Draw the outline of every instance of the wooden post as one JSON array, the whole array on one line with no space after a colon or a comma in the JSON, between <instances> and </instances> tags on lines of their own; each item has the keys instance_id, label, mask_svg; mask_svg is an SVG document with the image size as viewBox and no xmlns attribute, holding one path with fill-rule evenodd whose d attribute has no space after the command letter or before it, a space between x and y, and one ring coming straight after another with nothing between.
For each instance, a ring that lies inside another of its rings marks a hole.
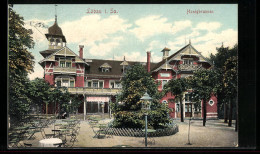
<instances>
[{"instance_id":1,"label":"wooden post","mask_svg":"<svg viewBox=\"0 0 260 154\"><path fill-rule=\"evenodd\" d=\"M227 117L228 113L228 106L226 102L224 104L224 123L228 123L227 122L228 117L227 119L228 115Z\"/></svg>"},{"instance_id":2,"label":"wooden post","mask_svg":"<svg viewBox=\"0 0 260 154\"><path fill-rule=\"evenodd\" d=\"M232 107L233 109L232 103L230 98L229 101L229 121L228 126L231 127L232 125Z\"/></svg>"},{"instance_id":3,"label":"wooden post","mask_svg":"<svg viewBox=\"0 0 260 154\"><path fill-rule=\"evenodd\" d=\"M83 97L84 95L84 122L86 119L86 98L84 93Z\"/></svg>"}]
</instances>

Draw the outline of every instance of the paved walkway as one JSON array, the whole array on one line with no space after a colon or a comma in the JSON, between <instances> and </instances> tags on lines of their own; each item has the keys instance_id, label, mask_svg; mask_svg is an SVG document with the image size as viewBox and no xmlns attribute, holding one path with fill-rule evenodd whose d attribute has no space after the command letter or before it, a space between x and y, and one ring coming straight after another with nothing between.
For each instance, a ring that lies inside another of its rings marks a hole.
<instances>
[{"instance_id":1,"label":"paved walkway","mask_svg":"<svg viewBox=\"0 0 260 154\"><path fill-rule=\"evenodd\" d=\"M185 120L185 122L179 122L179 120L175 120L179 127L179 132L174 135L161 137L155 137L155 145L148 145L148 147L191 147L236 147L238 143L238 133L234 131L235 122L232 127L228 127L227 123L223 123L223 120L208 120L206 123L206 127L202 127L202 120L191 120L190 133L190 143L193 145L186 145L188 142L188 128L189 120ZM80 130L79 134L77 138L79 142L75 142L74 147L90 148L91 147L111 147L117 145L129 145L133 147L145 147L143 142L143 138L137 137L131 137L113 136L113 138L105 138L103 139L93 138L94 134L87 121L82 121L80 125ZM35 145L42 138L40 134L36 134L38 138L38 140L33 141ZM102 122L107 123L112 119L107 119Z\"/></svg>"}]
</instances>

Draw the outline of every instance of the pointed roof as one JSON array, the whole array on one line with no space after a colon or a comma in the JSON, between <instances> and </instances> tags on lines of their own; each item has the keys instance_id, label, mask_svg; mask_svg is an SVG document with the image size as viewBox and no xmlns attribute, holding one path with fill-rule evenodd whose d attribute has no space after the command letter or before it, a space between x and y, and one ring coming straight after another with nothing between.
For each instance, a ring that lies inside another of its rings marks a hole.
<instances>
[{"instance_id":1,"label":"pointed roof","mask_svg":"<svg viewBox=\"0 0 260 154\"><path fill-rule=\"evenodd\" d=\"M188 49L192 49L196 54L197 55L203 59L200 59L200 62L207 62L211 65L213 65L208 59L201 55L201 53L196 50L191 44L189 41L189 44L188 44L173 54L171 56L167 57L168 62L172 60L174 60L174 58L176 58L179 60L177 56L180 56L182 52L188 51L186 50ZM164 69L164 66L166 62L165 63L165 59L161 61L151 70L152 72L157 71L160 69ZM190 54L189 52L188 55ZM189 51L190 53L190 50Z\"/></svg>"},{"instance_id":2,"label":"pointed roof","mask_svg":"<svg viewBox=\"0 0 260 154\"><path fill-rule=\"evenodd\" d=\"M78 63L84 63L88 65L90 64L87 63L81 58L70 49L66 46L62 48L53 53L42 60L40 61L39 62L40 66L44 61L55 61L55 55L59 55L70 56L75 56L75 62Z\"/></svg>"},{"instance_id":3,"label":"pointed roof","mask_svg":"<svg viewBox=\"0 0 260 154\"><path fill-rule=\"evenodd\" d=\"M107 63L105 63L101 65L100 68L113 68Z\"/></svg>"},{"instance_id":4,"label":"pointed roof","mask_svg":"<svg viewBox=\"0 0 260 154\"><path fill-rule=\"evenodd\" d=\"M57 18L55 15L55 21L53 25L52 26L48 28L48 33L44 35L47 37L47 38L52 36L55 37L61 37L63 42L66 42L65 36L63 35L62 30L58 25L57 22Z\"/></svg>"},{"instance_id":5,"label":"pointed roof","mask_svg":"<svg viewBox=\"0 0 260 154\"><path fill-rule=\"evenodd\" d=\"M172 50L166 47L160 52L167 51L169 51Z\"/></svg>"},{"instance_id":6,"label":"pointed roof","mask_svg":"<svg viewBox=\"0 0 260 154\"><path fill-rule=\"evenodd\" d=\"M119 65L129 65L129 64L125 59L125 55L124 57L124 61Z\"/></svg>"}]
</instances>

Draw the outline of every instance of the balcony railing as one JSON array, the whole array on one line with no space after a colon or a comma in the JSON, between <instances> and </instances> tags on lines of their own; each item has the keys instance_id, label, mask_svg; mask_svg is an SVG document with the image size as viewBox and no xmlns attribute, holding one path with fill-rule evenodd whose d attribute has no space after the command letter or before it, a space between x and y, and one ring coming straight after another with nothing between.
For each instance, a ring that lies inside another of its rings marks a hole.
<instances>
[{"instance_id":1,"label":"balcony railing","mask_svg":"<svg viewBox=\"0 0 260 154\"><path fill-rule=\"evenodd\" d=\"M55 72L58 73L56 72L69 73L76 73L76 67L64 67L54 66L54 72Z\"/></svg>"},{"instance_id":2,"label":"balcony railing","mask_svg":"<svg viewBox=\"0 0 260 154\"><path fill-rule=\"evenodd\" d=\"M99 95L114 95L120 92L121 92L122 89L120 88L96 88L80 87L68 87L68 91L71 93L76 94L84 94Z\"/></svg>"},{"instance_id":3,"label":"balcony railing","mask_svg":"<svg viewBox=\"0 0 260 154\"><path fill-rule=\"evenodd\" d=\"M202 69L204 68L200 65L196 65L186 64L180 64L179 66L178 64L178 69L182 71L192 71Z\"/></svg>"}]
</instances>

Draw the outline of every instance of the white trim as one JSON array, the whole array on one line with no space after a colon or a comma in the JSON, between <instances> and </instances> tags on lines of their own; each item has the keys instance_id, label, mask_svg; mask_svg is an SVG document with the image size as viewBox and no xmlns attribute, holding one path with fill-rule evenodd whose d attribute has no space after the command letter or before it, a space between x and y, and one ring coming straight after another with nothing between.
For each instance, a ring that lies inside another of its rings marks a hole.
<instances>
[{"instance_id":1,"label":"white trim","mask_svg":"<svg viewBox=\"0 0 260 154\"><path fill-rule=\"evenodd\" d=\"M209 112L206 114L218 114L215 112Z\"/></svg>"},{"instance_id":2,"label":"white trim","mask_svg":"<svg viewBox=\"0 0 260 154\"><path fill-rule=\"evenodd\" d=\"M206 116L207 118L214 117L218 117L216 116Z\"/></svg>"},{"instance_id":3,"label":"white trim","mask_svg":"<svg viewBox=\"0 0 260 154\"><path fill-rule=\"evenodd\" d=\"M49 72L49 68L51 68L52 64L52 62L48 68L47 68L46 72Z\"/></svg>"},{"instance_id":4,"label":"white trim","mask_svg":"<svg viewBox=\"0 0 260 154\"><path fill-rule=\"evenodd\" d=\"M213 106L215 102L211 99L208 101L208 104L211 106ZM214 103L210 104L210 102L211 101Z\"/></svg>"}]
</instances>

